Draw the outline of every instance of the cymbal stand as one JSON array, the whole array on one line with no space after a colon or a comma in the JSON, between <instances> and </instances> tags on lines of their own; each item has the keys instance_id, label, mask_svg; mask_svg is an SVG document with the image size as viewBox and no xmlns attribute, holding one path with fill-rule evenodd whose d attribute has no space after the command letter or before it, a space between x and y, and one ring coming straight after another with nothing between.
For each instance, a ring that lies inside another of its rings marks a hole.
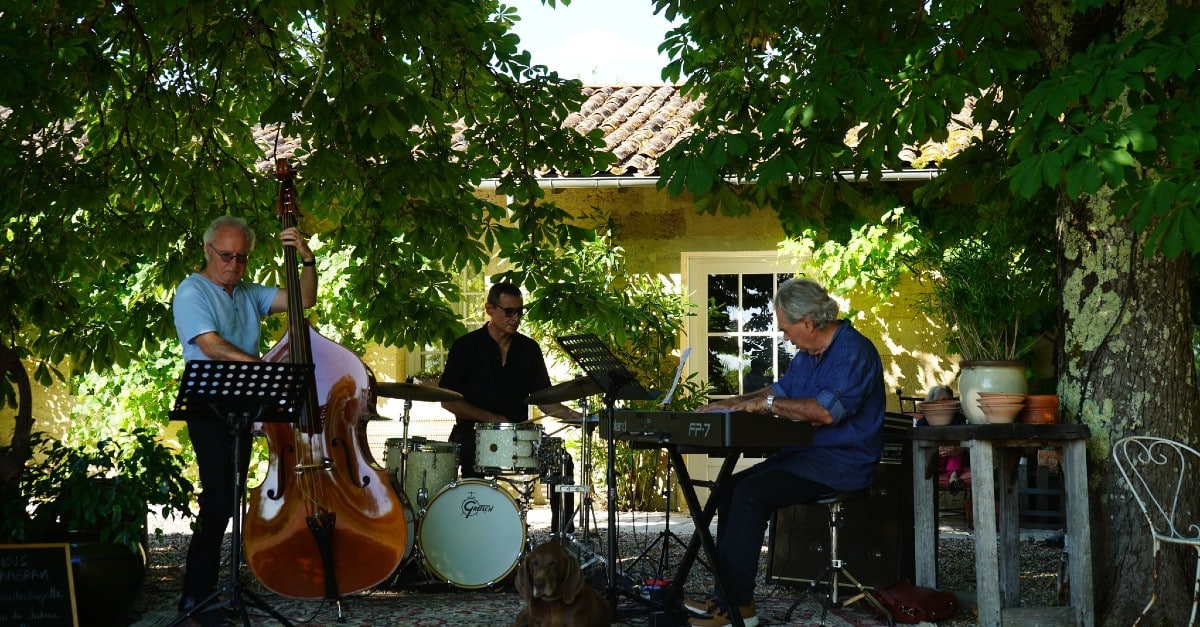
<instances>
[{"instance_id":1,"label":"cymbal stand","mask_svg":"<svg viewBox=\"0 0 1200 627\"><path fill-rule=\"evenodd\" d=\"M403 404L402 417L402 430L401 461L399 470L395 479L402 494L406 478L410 448L409 432L410 420L410 413L413 403L412 398L405 398ZM420 503L418 507L424 507L424 503ZM411 377L407 380L411 383ZM417 499L420 500L419 494Z\"/></svg>"},{"instance_id":2,"label":"cymbal stand","mask_svg":"<svg viewBox=\"0 0 1200 627\"><path fill-rule=\"evenodd\" d=\"M569 460L564 449L564 474L566 479L562 484L552 485L551 489L561 493L577 493L582 495L577 507L573 508L570 519L574 519L575 515L579 514L580 522L576 528L580 531L580 537L575 537L574 533L567 533L567 521L560 521L559 528L555 529L556 536L565 540L564 545L578 548L580 565L584 570L597 563L607 566L608 562L602 554L594 549L589 538L592 527L599 528L594 511L592 492L592 433L594 429L588 422L590 408L587 396L580 399L580 406L583 417L580 426L582 430L581 439L581 478L579 484L573 484L572 473L566 470Z\"/></svg>"},{"instance_id":3,"label":"cymbal stand","mask_svg":"<svg viewBox=\"0 0 1200 627\"><path fill-rule=\"evenodd\" d=\"M581 440L581 478L580 485L583 489L578 509L580 520L579 528L582 542L587 545L592 526L599 528L595 516L592 492L593 459L592 454L592 435L594 430L588 422L590 414L590 407L587 396L580 400L581 412L583 416Z\"/></svg>"}]
</instances>

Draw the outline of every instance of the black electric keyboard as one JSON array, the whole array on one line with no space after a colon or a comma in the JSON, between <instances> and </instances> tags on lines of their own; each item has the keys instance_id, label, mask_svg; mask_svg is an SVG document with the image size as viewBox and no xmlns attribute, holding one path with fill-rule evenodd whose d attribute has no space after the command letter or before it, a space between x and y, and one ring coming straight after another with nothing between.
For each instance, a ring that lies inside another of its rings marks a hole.
<instances>
[{"instance_id":1,"label":"black electric keyboard","mask_svg":"<svg viewBox=\"0 0 1200 627\"><path fill-rule=\"evenodd\" d=\"M696 412L653 410L614 410L612 430L616 439L654 447L674 446L693 449L734 449L744 451L774 451L786 446L802 446L811 444L814 428L808 423L796 422L762 414L743 412ZM610 437L607 417L601 416L599 422L601 437Z\"/></svg>"}]
</instances>

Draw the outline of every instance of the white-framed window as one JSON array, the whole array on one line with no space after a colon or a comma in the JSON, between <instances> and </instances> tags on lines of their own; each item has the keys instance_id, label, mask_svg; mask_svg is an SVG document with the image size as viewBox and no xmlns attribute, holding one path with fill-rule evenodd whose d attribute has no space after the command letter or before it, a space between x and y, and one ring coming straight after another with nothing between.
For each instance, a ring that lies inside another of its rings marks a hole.
<instances>
[{"instance_id":1,"label":"white-framed window","mask_svg":"<svg viewBox=\"0 0 1200 627\"><path fill-rule=\"evenodd\" d=\"M723 398L754 391L779 378L786 369L794 350L776 327L772 302L779 284L803 270L794 259L782 259L773 250L712 253L684 253L682 263L687 292L697 314L689 320L687 343L693 349L690 369L713 387L712 398Z\"/></svg>"},{"instance_id":2,"label":"white-framed window","mask_svg":"<svg viewBox=\"0 0 1200 627\"><path fill-rule=\"evenodd\" d=\"M795 349L782 339L782 333L776 328L773 301L779 284L804 270L802 260L781 258L775 251L748 251L744 252L695 252L682 254L682 272L687 293L696 313L688 322L686 343L693 351L687 368L714 387L709 399L714 400L753 391L778 379L784 373ZM687 465L694 480L715 480L724 459L706 455L687 455ZM741 471L760 460L744 456L735 468ZM707 488L697 490L701 498L707 498Z\"/></svg>"}]
</instances>

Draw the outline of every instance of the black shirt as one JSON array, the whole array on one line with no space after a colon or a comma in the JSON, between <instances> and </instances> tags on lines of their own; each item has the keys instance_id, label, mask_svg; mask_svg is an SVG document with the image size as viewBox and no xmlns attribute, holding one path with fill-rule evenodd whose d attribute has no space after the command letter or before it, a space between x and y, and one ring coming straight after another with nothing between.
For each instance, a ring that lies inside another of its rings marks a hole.
<instances>
[{"instance_id":1,"label":"black shirt","mask_svg":"<svg viewBox=\"0 0 1200 627\"><path fill-rule=\"evenodd\" d=\"M511 422L522 422L528 419L528 406L525 400L530 394L549 387L551 383L539 345L529 337L518 333L513 335L509 349L507 363L502 364L499 344L490 336L486 325L459 338L451 347L439 386L461 393L466 401L480 408L503 415ZM473 421L456 418L456 424L469 424Z\"/></svg>"}]
</instances>

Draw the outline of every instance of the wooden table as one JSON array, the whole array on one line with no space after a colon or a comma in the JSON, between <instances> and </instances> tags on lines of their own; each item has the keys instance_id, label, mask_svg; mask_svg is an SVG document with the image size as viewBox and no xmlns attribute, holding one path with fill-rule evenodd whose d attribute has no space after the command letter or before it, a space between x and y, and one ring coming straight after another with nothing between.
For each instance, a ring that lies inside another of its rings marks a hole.
<instances>
[{"instance_id":1,"label":"wooden table","mask_svg":"<svg viewBox=\"0 0 1200 627\"><path fill-rule=\"evenodd\" d=\"M1086 474L1086 441L1090 431L1083 425L986 424L976 425L914 427L910 432L913 457L915 572L917 585L937 587L936 455L938 446L961 445L970 451L972 481L978 624L989 627L1030 621L1066 613L1071 623L1089 627L1095 623ZM1070 607L1057 609L1019 608L1019 512L1017 474L1022 448L1044 446L1062 447L1066 529L1069 536L1069 574Z\"/></svg>"}]
</instances>

